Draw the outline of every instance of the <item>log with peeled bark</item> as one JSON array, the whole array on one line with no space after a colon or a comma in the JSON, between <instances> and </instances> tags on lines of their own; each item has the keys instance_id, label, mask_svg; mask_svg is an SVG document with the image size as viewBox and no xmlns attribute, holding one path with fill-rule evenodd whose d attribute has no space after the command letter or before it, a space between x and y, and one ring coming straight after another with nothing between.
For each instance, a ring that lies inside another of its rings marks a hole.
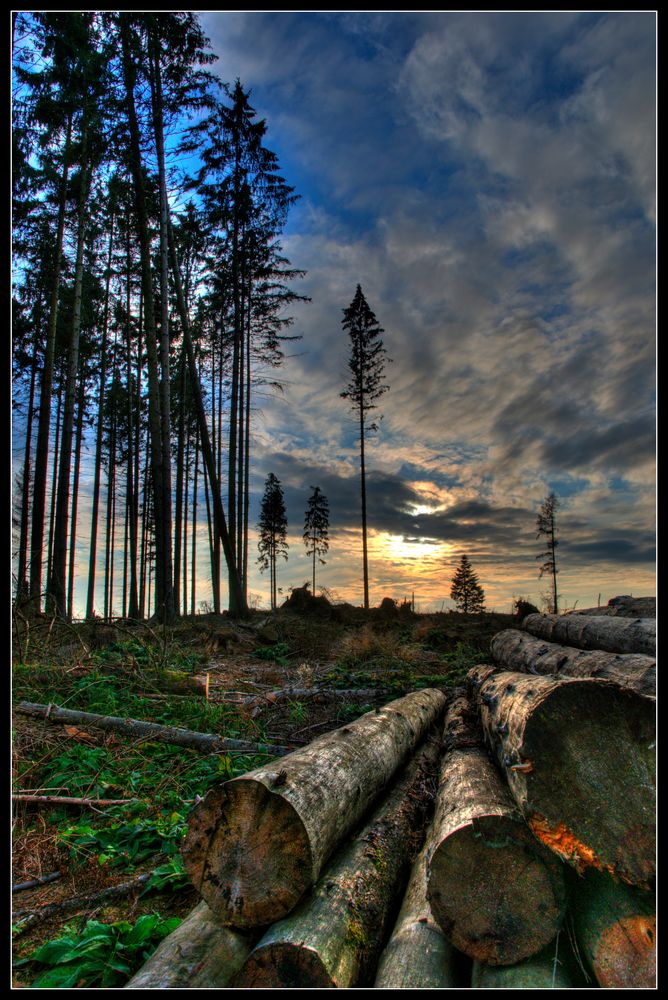
<instances>
[{"instance_id":1,"label":"log with peeled bark","mask_svg":"<svg viewBox=\"0 0 668 1000\"><path fill-rule=\"evenodd\" d=\"M474 960L470 987L477 989L525 989L581 988L585 986L584 977L577 968L576 961L568 943L567 935L562 931L556 938L537 954L511 966L493 966Z\"/></svg>"},{"instance_id":2,"label":"log with peeled bark","mask_svg":"<svg viewBox=\"0 0 668 1000\"><path fill-rule=\"evenodd\" d=\"M315 882L323 866L347 834L356 825L445 708L446 696L437 689L418 690L319 738L281 760L279 764L262 767L212 788L191 814L188 831L182 852L187 870L196 888L223 922L238 927L265 926L287 915Z\"/></svg>"},{"instance_id":3,"label":"log with peeled bark","mask_svg":"<svg viewBox=\"0 0 668 1000\"><path fill-rule=\"evenodd\" d=\"M462 984L458 982L454 949L433 917L426 895L426 845L418 856L413 867L400 912L389 940L379 960L374 987L390 989L456 988Z\"/></svg>"},{"instance_id":4,"label":"log with peeled bark","mask_svg":"<svg viewBox=\"0 0 668 1000\"><path fill-rule=\"evenodd\" d=\"M224 927L219 923L204 902L200 902L173 932L165 938L143 966L124 987L131 989L218 988L226 987L233 976L242 966L257 938L257 934L247 934Z\"/></svg>"},{"instance_id":5,"label":"log with peeled bark","mask_svg":"<svg viewBox=\"0 0 668 1000\"><path fill-rule=\"evenodd\" d=\"M408 763L369 821L342 847L322 874L315 887L293 913L271 926L256 946L232 984L241 988L344 988L369 985L377 959L407 880L412 862L421 845L426 817L431 808L440 747L436 739L429 740Z\"/></svg>"},{"instance_id":6,"label":"log with peeled bark","mask_svg":"<svg viewBox=\"0 0 668 1000\"><path fill-rule=\"evenodd\" d=\"M596 679L557 679L514 672L499 672L487 665L471 669L467 680L478 701L486 742L505 772L508 785L535 836L580 872L589 866L608 871L633 884L645 885L655 872L655 702L607 681Z\"/></svg>"},{"instance_id":7,"label":"log with peeled bark","mask_svg":"<svg viewBox=\"0 0 668 1000\"><path fill-rule=\"evenodd\" d=\"M118 732L128 737L174 744L205 753L237 753L247 755L265 754L274 757L288 754L293 751L288 747L256 743L183 729L178 727L164 726L141 720L102 715L60 708L56 706L21 702L17 710L23 714L44 718L57 723L86 725L106 731Z\"/></svg>"},{"instance_id":8,"label":"log with peeled bark","mask_svg":"<svg viewBox=\"0 0 668 1000\"><path fill-rule=\"evenodd\" d=\"M515 963L538 952L555 936L562 922L566 903L563 864L545 847L533 837L499 773L485 751L482 732L476 713L466 698L460 696L449 707L444 730L445 752L442 762L433 823L428 835L427 858L427 895L435 919L454 946L471 957L494 965Z\"/></svg>"},{"instance_id":9,"label":"log with peeled bark","mask_svg":"<svg viewBox=\"0 0 668 1000\"><path fill-rule=\"evenodd\" d=\"M579 949L590 966L601 988L654 988L656 984L656 928L655 901L653 895L615 881L605 873L590 871L572 887L571 911Z\"/></svg>"},{"instance_id":10,"label":"log with peeled bark","mask_svg":"<svg viewBox=\"0 0 668 1000\"><path fill-rule=\"evenodd\" d=\"M656 651L656 620L649 618L625 618L602 616L540 614L536 613L527 616L522 622L522 628L537 637L582 649L593 650L597 649L617 653L640 653L655 657Z\"/></svg>"},{"instance_id":11,"label":"log with peeled bark","mask_svg":"<svg viewBox=\"0 0 668 1000\"><path fill-rule=\"evenodd\" d=\"M515 629L509 629L498 633L493 637L490 648L494 661L508 670L568 677L596 677L613 681L644 696L654 698L656 693L656 662L653 657L636 653L624 654L595 650L584 650L562 645L537 638L526 632Z\"/></svg>"}]
</instances>

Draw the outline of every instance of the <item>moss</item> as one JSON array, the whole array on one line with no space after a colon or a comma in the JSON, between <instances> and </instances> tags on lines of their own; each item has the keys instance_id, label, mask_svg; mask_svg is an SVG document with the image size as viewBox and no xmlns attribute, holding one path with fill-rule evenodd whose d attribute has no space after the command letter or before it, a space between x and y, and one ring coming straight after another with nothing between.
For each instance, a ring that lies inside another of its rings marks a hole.
<instances>
[{"instance_id":1,"label":"moss","mask_svg":"<svg viewBox=\"0 0 668 1000\"><path fill-rule=\"evenodd\" d=\"M352 946L361 949L367 948L368 943L368 939L365 931L362 925L359 921L353 919L349 922L346 937L346 942Z\"/></svg>"}]
</instances>

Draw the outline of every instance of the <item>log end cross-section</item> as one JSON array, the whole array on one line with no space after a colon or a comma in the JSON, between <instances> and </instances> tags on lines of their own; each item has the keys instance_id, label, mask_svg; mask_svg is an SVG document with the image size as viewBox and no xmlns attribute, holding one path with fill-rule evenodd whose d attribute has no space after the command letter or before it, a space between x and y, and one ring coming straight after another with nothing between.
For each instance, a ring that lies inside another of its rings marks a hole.
<instances>
[{"instance_id":1,"label":"log end cross-section","mask_svg":"<svg viewBox=\"0 0 668 1000\"><path fill-rule=\"evenodd\" d=\"M194 884L204 899L234 926L260 926L289 913L313 881L313 869L308 835L292 804L258 780L245 781L241 778L213 789L205 800L206 808L195 809L191 815L188 838L183 854L186 867ZM267 897L266 873L269 866L271 870L271 916L266 913ZM280 781L280 770L275 780Z\"/></svg>"},{"instance_id":2,"label":"log end cross-section","mask_svg":"<svg viewBox=\"0 0 668 1000\"><path fill-rule=\"evenodd\" d=\"M468 677L476 690L486 739L505 771L510 790L537 838L579 871L591 866L609 872L632 884L645 885L655 875L655 715L652 701L607 681L594 679L558 680L509 672L490 673L488 669L476 668Z\"/></svg>"}]
</instances>

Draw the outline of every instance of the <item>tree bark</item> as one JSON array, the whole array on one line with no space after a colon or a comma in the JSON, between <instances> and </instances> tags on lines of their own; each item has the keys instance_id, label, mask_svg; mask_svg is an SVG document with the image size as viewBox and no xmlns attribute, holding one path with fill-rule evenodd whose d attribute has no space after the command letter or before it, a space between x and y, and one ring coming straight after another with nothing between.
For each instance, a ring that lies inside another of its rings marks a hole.
<instances>
[{"instance_id":1,"label":"tree bark","mask_svg":"<svg viewBox=\"0 0 668 1000\"><path fill-rule=\"evenodd\" d=\"M590 871L573 886L572 911L577 941L601 988L656 988L656 926L654 896L616 882L606 874Z\"/></svg>"},{"instance_id":2,"label":"tree bark","mask_svg":"<svg viewBox=\"0 0 668 1000\"><path fill-rule=\"evenodd\" d=\"M490 649L495 662L508 670L560 677L592 677L610 680L639 694L652 698L656 697L656 660L650 656L636 653L625 654L608 652L600 650L583 650L536 638L526 632L514 629L508 629L496 634L492 640Z\"/></svg>"},{"instance_id":3,"label":"tree bark","mask_svg":"<svg viewBox=\"0 0 668 1000\"><path fill-rule=\"evenodd\" d=\"M379 960L374 987L386 989L403 989L456 988L461 985L457 980L453 961L454 949L433 917L426 895L427 888L426 871L426 845L416 859L398 918L389 940Z\"/></svg>"},{"instance_id":4,"label":"tree bark","mask_svg":"<svg viewBox=\"0 0 668 1000\"><path fill-rule=\"evenodd\" d=\"M61 708L55 706L21 702L17 711L27 715L46 718L51 721L66 724L72 723L95 727L106 731L119 732L134 739L145 739L173 744L209 754L220 753L236 753L248 755L261 754L276 756L291 754L290 748L221 737L214 734L206 734L175 727L169 727L134 719L100 715Z\"/></svg>"},{"instance_id":5,"label":"tree bark","mask_svg":"<svg viewBox=\"0 0 668 1000\"><path fill-rule=\"evenodd\" d=\"M352 840L345 844L322 875L314 890L292 914L271 927L257 945L233 983L239 988L333 987L344 988L369 985L380 949L408 876L411 864L422 842L425 818L431 805L439 750L436 740L427 743L408 764L371 819Z\"/></svg>"},{"instance_id":6,"label":"tree bark","mask_svg":"<svg viewBox=\"0 0 668 1000\"><path fill-rule=\"evenodd\" d=\"M129 981L124 988L129 989L172 989L219 988L226 987L247 957L257 937L227 928L220 924L204 902L200 902L173 932L163 940L145 964Z\"/></svg>"},{"instance_id":7,"label":"tree bark","mask_svg":"<svg viewBox=\"0 0 668 1000\"><path fill-rule=\"evenodd\" d=\"M70 622L73 616L74 582L76 563L76 542L78 515L79 481L80 475L81 455L85 409L85 380L82 374L80 381L77 408L77 428L75 444L75 456L72 491L72 502L69 547L67 617Z\"/></svg>"},{"instance_id":8,"label":"tree bark","mask_svg":"<svg viewBox=\"0 0 668 1000\"><path fill-rule=\"evenodd\" d=\"M510 790L536 836L578 871L590 866L611 872L631 883L645 884L655 871L655 715L653 702L607 681L590 678L561 680L509 672L496 673L491 667L478 667L469 672L468 682L476 693L487 744L505 772Z\"/></svg>"},{"instance_id":9,"label":"tree bark","mask_svg":"<svg viewBox=\"0 0 668 1000\"><path fill-rule=\"evenodd\" d=\"M495 965L509 965L538 952L556 935L565 913L566 895L562 865L551 852L532 836L502 779L484 750L481 726L466 698L457 698L448 709L445 728L445 749L427 855L427 894L434 917L454 946L471 957Z\"/></svg>"},{"instance_id":10,"label":"tree bark","mask_svg":"<svg viewBox=\"0 0 668 1000\"><path fill-rule=\"evenodd\" d=\"M656 656L656 620L648 618L637 618L633 619L604 616L530 614L522 621L522 628L538 638L561 643L584 650L601 650L617 653L639 653L651 656Z\"/></svg>"},{"instance_id":11,"label":"tree bark","mask_svg":"<svg viewBox=\"0 0 668 1000\"><path fill-rule=\"evenodd\" d=\"M427 689L415 692L319 738L280 761L280 765L260 768L213 788L192 813L183 852L186 868L198 890L224 923L242 927L266 925L288 914L313 884L331 854L380 793L429 728L444 710L446 699L441 691Z\"/></svg>"}]
</instances>

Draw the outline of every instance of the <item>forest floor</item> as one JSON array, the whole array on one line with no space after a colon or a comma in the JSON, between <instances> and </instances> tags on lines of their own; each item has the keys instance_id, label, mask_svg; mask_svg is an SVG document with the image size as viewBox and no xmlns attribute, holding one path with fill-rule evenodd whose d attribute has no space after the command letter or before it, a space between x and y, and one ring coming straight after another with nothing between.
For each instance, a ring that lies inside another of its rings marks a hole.
<instances>
[{"instance_id":1,"label":"forest floor","mask_svg":"<svg viewBox=\"0 0 668 1000\"><path fill-rule=\"evenodd\" d=\"M62 623L45 616L31 621L14 614L13 669L13 792L131 801L116 806L75 806L15 801L13 820L13 886L59 872L52 882L13 893L14 986L121 987L161 940L199 900L183 871L179 849L192 803L214 783L242 774L267 761L267 755L204 754L165 743L134 739L82 725L63 725L17 712L21 700L141 720L295 749L371 709L419 687L451 688L461 684L470 666L490 661L488 644L495 633L517 623L511 615L416 614L389 604L370 610L314 603L297 611L285 607L273 613L254 611L249 621L234 621L226 614L182 618L170 627L133 621ZM188 675L209 673L209 697L176 695L165 689L173 670ZM116 899L77 900L134 880L138 883ZM305 694L276 699L274 692L297 688ZM370 692L363 697L333 693L352 689ZM45 917L41 907L66 903ZM329 693L311 695L312 688L325 688Z\"/></svg>"}]
</instances>

